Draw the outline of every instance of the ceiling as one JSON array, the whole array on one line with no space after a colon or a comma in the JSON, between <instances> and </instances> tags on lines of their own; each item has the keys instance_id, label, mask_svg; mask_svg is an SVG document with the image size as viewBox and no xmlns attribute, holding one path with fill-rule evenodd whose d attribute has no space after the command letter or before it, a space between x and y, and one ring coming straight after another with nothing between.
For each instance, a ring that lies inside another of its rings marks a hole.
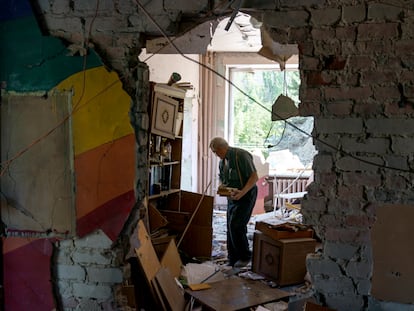
<instances>
[{"instance_id":1,"label":"ceiling","mask_svg":"<svg viewBox=\"0 0 414 311\"><path fill-rule=\"evenodd\" d=\"M228 31L225 30L227 24L230 18L228 17L221 20L214 33L211 43L208 48L209 51L226 52L258 52L262 46L260 29L260 25L248 15L244 13L238 13Z\"/></svg>"}]
</instances>

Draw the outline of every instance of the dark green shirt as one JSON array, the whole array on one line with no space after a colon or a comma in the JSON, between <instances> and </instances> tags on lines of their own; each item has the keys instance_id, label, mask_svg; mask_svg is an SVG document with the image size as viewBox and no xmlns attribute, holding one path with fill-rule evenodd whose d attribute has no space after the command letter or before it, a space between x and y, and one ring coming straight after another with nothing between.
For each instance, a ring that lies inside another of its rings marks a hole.
<instances>
[{"instance_id":1,"label":"dark green shirt","mask_svg":"<svg viewBox=\"0 0 414 311\"><path fill-rule=\"evenodd\" d=\"M220 175L219 176L221 181L224 186L235 188L242 189L253 172L257 172L253 160L253 156L247 151L243 149L233 147L229 147L224 160L221 160L219 164Z\"/></svg>"}]
</instances>

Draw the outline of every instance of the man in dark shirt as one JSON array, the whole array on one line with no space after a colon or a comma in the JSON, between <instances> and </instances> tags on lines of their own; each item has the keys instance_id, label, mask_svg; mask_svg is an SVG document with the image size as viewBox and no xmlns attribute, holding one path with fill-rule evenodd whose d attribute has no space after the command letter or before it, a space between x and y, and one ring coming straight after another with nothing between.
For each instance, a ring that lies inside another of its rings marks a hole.
<instances>
[{"instance_id":1,"label":"man in dark shirt","mask_svg":"<svg viewBox=\"0 0 414 311\"><path fill-rule=\"evenodd\" d=\"M220 137L214 137L210 143L210 149L221 159L219 165L221 186L232 188L228 194L227 219L227 246L229 265L236 267L242 267L247 265L251 259L252 255L249 246L247 236L247 225L251 216L257 197L257 188L256 183L258 179L257 171L253 162L253 158L251 154L245 150L229 146L226 140Z\"/></svg>"}]
</instances>

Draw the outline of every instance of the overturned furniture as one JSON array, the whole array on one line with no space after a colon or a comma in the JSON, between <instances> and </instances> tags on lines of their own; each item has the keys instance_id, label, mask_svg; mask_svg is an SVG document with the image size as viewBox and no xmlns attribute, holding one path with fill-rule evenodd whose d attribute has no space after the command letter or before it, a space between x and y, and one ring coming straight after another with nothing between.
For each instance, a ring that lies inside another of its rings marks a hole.
<instances>
[{"instance_id":1,"label":"overturned furniture","mask_svg":"<svg viewBox=\"0 0 414 311\"><path fill-rule=\"evenodd\" d=\"M190 289L184 290L177 280L180 276L183 266L174 241L175 240L171 240L167 248L160 258L158 257L152 244L151 239L147 231L143 222L139 220L137 235L139 241L139 245L135 250L139 266L143 273L145 283L149 290L150 297L145 297L150 303L145 303L148 308L160 310L184 311L187 305L192 304L194 300L209 310L226 311L240 310L260 305L265 303L274 302L290 296L290 293L282 290L270 287L260 281L244 279L237 276L231 276L228 278L222 278L214 281L210 277L211 283L205 279L196 284L188 284ZM145 285L142 283L138 283L135 293L140 290L142 291Z\"/></svg>"},{"instance_id":2,"label":"overturned furniture","mask_svg":"<svg viewBox=\"0 0 414 311\"><path fill-rule=\"evenodd\" d=\"M288 292L274 288L268 286L259 281L255 280L244 279L239 277L231 277L231 278L216 282L210 284L211 288L205 290L197 291L187 290L186 292L193 297L204 306L212 310L223 311L228 311L243 310L249 308L258 306L267 303L277 301L290 296Z\"/></svg>"}]
</instances>

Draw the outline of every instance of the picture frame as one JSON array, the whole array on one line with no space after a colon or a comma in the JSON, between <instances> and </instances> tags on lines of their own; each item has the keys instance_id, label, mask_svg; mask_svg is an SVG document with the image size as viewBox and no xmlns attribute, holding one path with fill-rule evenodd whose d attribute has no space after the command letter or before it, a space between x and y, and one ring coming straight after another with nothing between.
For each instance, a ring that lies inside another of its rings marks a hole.
<instances>
[{"instance_id":1,"label":"picture frame","mask_svg":"<svg viewBox=\"0 0 414 311\"><path fill-rule=\"evenodd\" d=\"M152 111L152 119L151 132L158 135L173 139L175 138L175 131L179 102L171 97L155 92L154 95Z\"/></svg>"}]
</instances>

